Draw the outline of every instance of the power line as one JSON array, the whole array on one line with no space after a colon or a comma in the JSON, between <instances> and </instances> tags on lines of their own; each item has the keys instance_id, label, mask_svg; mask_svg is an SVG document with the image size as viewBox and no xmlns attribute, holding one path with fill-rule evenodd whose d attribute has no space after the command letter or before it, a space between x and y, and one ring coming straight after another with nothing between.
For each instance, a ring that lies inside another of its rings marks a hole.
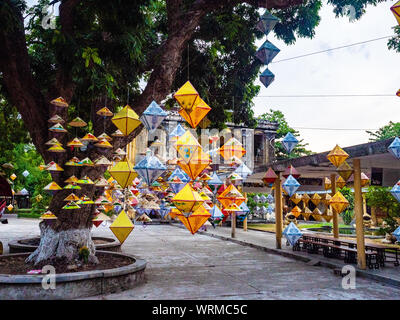
<instances>
[{"instance_id":1,"label":"power line","mask_svg":"<svg viewBox=\"0 0 400 320\"><path fill-rule=\"evenodd\" d=\"M316 130L323 130L323 131L327 130L332 131L375 131L379 129L356 128L327 128L309 127L292 127L295 129Z\"/></svg>"},{"instance_id":2,"label":"power line","mask_svg":"<svg viewBox=\"0 0 400 320\"><path fill-rule=\"evenodd\" d=\"M271 62L271 64L276 63L282 62L309 56L327 52L340 49L347 48L349 47L367 43L380 40L389 38L394 36L395 35L392 35L388 36L372 39L364 41L346 45L338 47L328 49L310 53L302 55L289 58L283 59L276 61Z\"/></svg>"},{"instance_id":3,"label":"power line","mask_svg":"<svg viewBox=\"0 0 400 320\"><path fill-rule=\"evenodd\" d=\"M259 95L253 98L315 98L336 97L398 97L394 94L312 94L308 95Z\"/></svg>"}]
</instances>

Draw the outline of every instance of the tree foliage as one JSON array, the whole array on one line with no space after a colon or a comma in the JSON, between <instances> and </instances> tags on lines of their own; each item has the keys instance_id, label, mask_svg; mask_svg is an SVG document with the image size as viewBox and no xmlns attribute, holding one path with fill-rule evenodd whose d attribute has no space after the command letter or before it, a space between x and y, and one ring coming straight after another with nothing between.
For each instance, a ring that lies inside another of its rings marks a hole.
<instances>
[{"instance_id":1,"label":"tree foliage","mask_svg":"<svg viewBox=\"0 0 400 320\"><path fill-rule=\"evenodd\" d=\"M308 155L312 154L312 151L306 149L308 143L304 143L300 136L299 132L294 129L290 127L285 118L284 114L278 110L274 110L270 109L270 111L263 114L258 118L260 119L278 123L278 127L277 132L276 139L282 139L287 133L291 132L299 141L299 142L289 155L287 153L282 144L281 141L275 141L275 155L277 160L290 159Z\"/></svg>"},{"instance_id":2,"label":"tree foliage","mask_svg":"<svg viewBox=\"0 0 400 320\"><path fill-rule=\"evenodd\" d=\"M370 134L370 141L377 141L384 140L389 138L393 138L399 136L400 136L400 122L394 122L390 121L389 124L384 126L380 128L376 131L375 132L369 131L366 132Z\"/></svg>"}]
</instances>

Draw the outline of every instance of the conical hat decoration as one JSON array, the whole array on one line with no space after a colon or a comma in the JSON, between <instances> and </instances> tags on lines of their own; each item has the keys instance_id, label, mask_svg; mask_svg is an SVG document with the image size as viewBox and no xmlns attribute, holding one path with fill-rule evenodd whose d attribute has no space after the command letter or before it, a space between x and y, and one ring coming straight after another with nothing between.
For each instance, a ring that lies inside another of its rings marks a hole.
<instances>
[{"instance_id":1,"label":"conical hat decoration","mask_svg":"<svg viewBox=\"0 0 400 320\"><path fill-rule=\"evenodd\" d=\"M87 196L85 194L81 199L81 203L84 205L94 204L94 201Z\"/></svg>"},{"instance_id":2,"label":"conical hat decoration","mask_svg":"<svg viewBox=\"0 0 400 320\"><path fill-rule=\"evenodd\" d=\"M187 81L173 96L177 101L181 108L190 112L193 108L195 105L198 98L199 100L199 94L190 82L191 81Z\"/></svg>"},{"instance_id":3,"label":"conical hat decoration","mask_svg":"<svg viewBox=\"0 0 400 320\"><path fill-rule=\"evenodd\" d=\"M75 127L83 127L87 126L87 123L79 117L77 117L72 120L72 121L68 123L70 125L68 126Z\"/></svg>"},{"instance_id":4,"label":"conical hat decoration","mask_svg":"<svg viewBox=\"0 0 400 320\"><path fill-rule=\"evenodd\" d=\"M52 164L45 169L52 172L57 172L64 171L64 169L60 167L57 163L54 163Z\"/></svg>"},{"instance_id":5,"label":"conical hat decoration","mask_svg":"<svg viewBox=\"0 0 400 320\"><path fill-rule=\"evenodd\" d=\"M106 140L108 139L101 139L100 141L93 145L97 146L95 147L104 148L113 148L113 146Z\"/></svg>"},{"instance_id":6,"label":"conical hat decoration","mask_svg":"<svg viewBox=\"0 0 400 320\"><path fill-rule=\"evenodd\" d=\"M110 226L110 229L120 242L122 244L124 243L126 239L132 231L134 229L134 225L127 215L123 209L118 216Z\"/></svg>"},{"instance_id":7,"label":"conical hat decoration","mask_svg":"<svg viewBox=\"0 0 400 320\"><path fill-rule=\"evenodd\" d=\"M76 183L79 179L74 175L71 176L63 182L67 183Z\"/></svg>"},{"instance_id":8,"label":"conical hat decoration","mask_svg":"<svg viewBox=\"0 0 400 320\"><path fill-rule=\"evenodd\" d=\"M400 25L400 1L399 1L395 3L390 9L394 15L396 19L398 24Z\"/></svg>"},{"instance_id":9,"label":"conical hat decoration","mask_svg":"<svg viewBox=\"0 0 400 320\"><path fill-rule=\"evenodd\" d=\"M187 183L182 189L181 191L174 196L171 200L171 201L175 206L178 210L184 214L189 214L193 212L200 206L201 206L204 201L198 193L194 190L190 184L191 183Z\"/></svg>"},{"instance_id":10,"label":"conical hat decoration","mask_svg":"<svg viewBox=\"0 0 400 320\"><path fill-rule=\"evenodd\" d=\"M231 203L234 203L239 206L246 200L243 196L235 186L231 184L217 197L218 201L224 206L224 208L228 207Z\"/></svg>"},{"instance_id":11,"label":"conical hat decoration","mask_svg":"<svg viewBox=\"0 0 400 320\"><path fill-rule=\"evenodd\" d=\"M101 156L101 157L95 160L94 163L97 166L108 166L112 165L112 162L108 160L105 156Z\"/></svg>"},{"instance_id":12,"label":"conical hat decoration","mask_svg":"<svg viewBox=\"0 0 400 320\"><path fill-rule=\"evenodd\" d=\"M94 166L94 164L90 158L87 157L81 160L80 161L79 163L84 166Z\"/></svg>"},{"instance_id":13,"label":"conical hat decoration","mask_svg":"<svg viewBox=\"0 0 400 320\"><path fill-rule=\"evenodd\" d=\"M300 216L299 215L301 214L301 209L297 206L295 206L291 211L291 212L296 218Z\"/></svg>"},{"instance_id":14,"label":"conical hat decoration","mask_svg":"<svg viewBox=\"0 0 400 320\"><path fill-rule=\"evenodd\" d=\"M339 188L343 188L346 184L346 181L340 176L338 176L335 183L337 184L335 185Z\"/></svg>"},{"instance_id":15,"label":"conical hat decoration","mask_svg":"<svg viewBox=\"0 0 400 320\"><path fill-rule=\"evenodd\" d=\"M117 163L110 169L109 170L110 175L115 179L122 188L125 188L133 183L131 182L139 175L135 171L132 163L125 157L125 159Z\"/></svg>"},{"instance_id":16,"label":"conical hat decoration","mask_svg":"<svg viewBox=\"0 0 400 320\"><path fill-rule=\"evenodd\" d=\"M103 108L97 111L96 114L104 117L110 117L114 115L107 107L103 107Z\"/></svg>"},{"instance_id":17,"label":"conical hat decoration","mask_svg":"<svg viewBox=\"0 0 400 320\"><path fill-rule=\"evenodd\" d=\"M102 222L111 220L112 219L103 213L101 211L99 214L95 216L92 220L93 226L94 224L97 228Z\"/></svg>"},{"instance_id":18,"label":"conical hat decoration","mask_svg":"<svg viewBox=\"0 0 400 320\"><path fill-rule=\"evenodd\" d=\"M347 199L339 192L337 192L331 199L329 203L334 211L339 214L340 213L346 208L349 206L349 203Z\"/></svg>"},{"instance_id":19,"label":"conical hat decoration","mask_svg":"<svg viewBox=\"0 0 400 320\"><path fill-rule=\"evenodd\" d=\"M296 205L301 202L302 198L302 196L296 193L294 194L290 197L291 202L292 201Z\"/></svg>"},{"instance_id":20,"label":"conical hat decoration","mask_svg":"<svg viewBox=\"0 0 400 320\"><path fill-rule=\"evenodd\" d=\"M53 138L52 139L46 142L45 145L51 145L49 146L57 144L58 145L63 145L57 140L59 139Z\"/></svg>"},{"instance_id":21,"label":"conical hat decoration","mask_svg":"<svg viewBox=\"0 0 400 320\"><path fill-rule=\"evenodd\" d=\"M83 165L77 157L74 157L72 158L64 164L66 165L64 166L83 166Z\"/></svg>"},{"instance_id":22,"label":"conical hat decoration","mask_svg":"<svg viewBox=\"0 0 400 320\"><path fill-rule=\"evenodd\" d=\"M104 132L97 137L98 140L105 139L110 142L111 141L113 140L111 137Z\"/></svg>"},{"instance_id":23,"label":"conical hat decoration","mask_svg":"<svg viewBox=\"0 0 400 320\"><path fill-rule=\"evenodd\" d=\"M200 228L211 216L211 214L201 205L198 209L189 216L188 217L181 213L177 213L176 215L179 219L190 232L194 235Z\"/></svg>"},{"instance_id":24,"label":"conical hat decoration","mask_svg":"<svg viewBox=\"0 0 400 320\"><path fill-rule=\"evenodd\" d=\"M120 148L117 148L114 152L114 154L116 154L120 156L124 156L128 154L122 149Z\"/></svg>"},{"instance_id":25,"label":"conical hat decoration","mask_svg":"<svg viewBox=\"0 0 400 320\"><path fill-rule=\"evenodd\" d=\"M110 134L114 137L123 137L124 135L121 130L117 129L114 133Z\"/></svg>"},{"instance_id":26,"label":"conical hat decoration","mask_svg":"<svg viewBox=\"0 0 400 320\"><path fill-rule=\"evenodd\" d=\"M63 189L54 181L48 184L48 185L44 187L44 190L49 191L58 191Z\"/></svg>"},{"instance_id":27,"label":"conical hat decoration","mask_svg":"<svg viewBox=\"0 0 400 320\"><path fill-rule=\"evenodd\" d=\"M73 193L70 194L63 200L68 202L73 201L78 201L80 198Z\"/></svg>"},{"instance_id":28,"label":"conical hat decoration","mask_svg":"<svg viewBox=\"0 0 400 320\"><path fill-rule=\"evenodd\" d=\"M168 113L161 108L154 100L150 104L143 113L140 118L140 120L146 128L150 133L154 132L165 118L167 117Z\"/></svg>"},{"instance_id":29,"label":"conical hat decoration","mask_svg":"<svg viewBox=\"0 0 400 320\"><path fill-rule=\"evenodd\" d=\"M55 123L53 124L59 123L61 123L65 122L62 117L56 114L57 115L52 116L48 121L50 123Z\"/></svg>"},{"instance_id":30,"label":"conical hat decoration","mask_svg":"<svg viewBox=\"0 0 400 320\"><path fill-rule=\"evenodd\" d=\"M111 119L114 124L124 135L125 136L129 135L132 131L136 129L141 123L138 116L134 110L128 105L126 105L123 109L116 114L115 114L113 118Z\"/></svg>"},{"instance_id":31,"label":"conical hat decoration","mask_svg":"<svg viewBox=\"0 0 400 320\"><path fill-rule=\"evenodd\" d=\"M52 100L53 101L50 101L51 104L56 106L61 107L67 108L69 106L65 99L61 96L57 98Z\"/></svg>"},{"instance_id":32,"label":"conical hat decoration","mask_svg":"<svg viewBox=\"0 0 400 320\"><path fill-rule=\"evenodd\" d=\"M188 109L182 108L179 110L179 114L193 127L191 128L196 128L197 126L201 121L207 114L207 113L211 111L211 107L208 106L204 101L204 100L199 97L196 102L192 109Z\"/></svg>"},{"instance_id":33,"label":"conical hat decoration","mask_svg":"<svg viewBox=\"0 0 400 320\"><path fill-rule=\"evenodd\" d=\"M237 139L232 137L219 149L219 152L224 159L229 159L233 157L234 156L240 159L246 152L242 145Z\"/></svg>"},{"instance_id":34,"label":"conical hat decoration","mask_svg":"<svg viewBox=\"0 0 400 320\"><path fill-rule=\"evenodd\" d=\"M74 183L72 183L67 185L62 189L71 190L79 190L82 188Z\"/></svg>"},{"instance_id":35,"label":"conical hat decoration","mask_svg":"<svg viewBox=\"0 0 400 320\"><path fill-rule=\"evenodd\" d=\"M345 161L339 166L338 165L337 171L340 176L341 177L342 177L344 181L348 181L353 172L353 170L349 164Z\"/></svg>"},{"instance_id":36,"label":"conical hat decoration","mask_svg":"<svg viewBox=\"0 0 400 320\"><path fill-rule=\"evenodd\" d=\"M77 202L72 201L68 203L61 208L64 210L74 210L82 208L76 203Z\"/></svg>"},{"instance_id":37,"label":"conical hat decoration","mask_svg":"<svg viewBox=\"0 0 400 320\"><path fill-rule=\"evenodd\" d=\"M84 176L84 177L78 180L77 183L78 184L86 185L93 184L95 183L87 176Z\"/></svg>"},{"instance_id":38,"label":"conical hat decoration","mask_svg":"<svg viewBox=\"0 0 400 320\"><path fill-rule=\"evenodd\" d=\"M50 126L49 131L60 133L64 133L68 131L65 129L64 128L61 124L62 123L57 123L55 124L51 127Z\"/></svg>"},{"instance_id":39,"label":"conical hat decoration","mask_svg":"<svg viewBox=\"0 0 400 320\"><path fill-rule=\"evenodd\" d=\"M66 151L62 146L55 144L56 145L52 145L48 150L47 148L47 151L55 153L62 153Z\"/></svg>"},{"instance_id":40,"label":"conical hat decoration","mask_svg":"<svg viewBox=\"0 0 400 320\"><path fill-rule=\"evenodd\" d=\"M84 146L82 142L77 138L75 138L66 144L68 145L66 146L73 147L80 147Z\"/></svg>"},{"instance_id":41,"label":"conical hat decoration","mask_svg":"<svg viewBox=\"0 0 400 320\"><path fill-rule=\"evenodd\" d=\"M50 211L47 211L41 215L39 219L44 220L54 220L58 218Z\"/></svg>"},{"instance_id":42,"label":"conical hat decoration","mask_svg":"<svg viewBox=\"0 0 400 320\"><path fill-rule=\"evenodd\" d=\"M335 167L339 167L349 156L344 150L337 145L328 153L327 158Z\"/></svg>"},{"instance_id":43,"label":"conical hat decoration","mask_svg":"<svg viewBox=\"0 0 400 320\"><path fill-rule=\"evenodd\" d=\"M93 134L89 133L88 132L85 136L80 139L81 141L90 142L97 142L98 140Z\"/></svg>"},{"instance_id":44,"label":"conical hat decoration","mask_svg":"<svg viewBox=\"0 0 400 320\"><path fill-rule=\"evenodd\" d=\"M104 187L109 185L107 181L104 177L101 177L97 179L94 183L96 187Z\"/></svg>"},{"instance_id":45,"label":"conical hat decoration","mask_svg":"<svg viewBox=\"0 0 400 320\"><path fill-rule=\"evenodd\" d=\"M202 149L198 149L193 156L190 162L188 164L187 162L182 160L178 160L178 164L183 171L193 180L195 180L211 162L211 159L209 155L201 150Z\"/></svg>"}]
</instances>

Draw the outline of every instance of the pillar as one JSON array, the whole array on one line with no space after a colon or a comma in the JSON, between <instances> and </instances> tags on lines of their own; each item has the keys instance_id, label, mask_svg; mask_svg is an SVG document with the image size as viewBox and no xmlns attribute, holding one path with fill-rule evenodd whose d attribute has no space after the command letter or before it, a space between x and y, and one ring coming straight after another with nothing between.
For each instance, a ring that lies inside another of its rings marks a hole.
<instances>
[{"instance_id":1,"label":"pillar","mask_svg":"<svg viewBox=\"0 0 400 320\"><path fill-rule=\"evenodd\" d=\"M247 231L247 215L243 222L243 231ZM245 198L246 200L245 201L247 205L247 199L248 201L247 194L248 193L245 193Z\"/></svg>"},{"instance_id":2,"label":"pillar","mask_svg":"<svg viewBox=\"0 0 400 320\"><path fill-rule=\"evenodd\" d=\"M231 237L234 238L235 238L236 234L236 212L232 212L231 215Z\"/></svg>"},{"instance_id":3,"label":"pillar","mask_svg":"<svg viewBox=\"0 0 400 320\"><path fill-rule=\"evenodd\" d=\"M276 247L277 249L281 249L282 227L282 205L283 201L282 196L281 183L280 172L275 173L277 174L278 178L276 179L274 184L275 188L275 225L276 243Z\"/></svg>"},{"instance_id":4,"label":"pillar","mask_svg":"<svg viewBox=\"0 0 400 320\"><path fill-rule=\"evenodd\" d=\"M353 159L354 179L354 209L356 220L356 226L357 248L357 264L360 269L366 269L365 243L364 235L363 216L363 201L362 197L361 176L361 170L360 159Z\"/></svg>"},{"instance_id":5,"label":"pillar","mask_svg":"<svg viewBox=\"0 0 400 320\"><path fill-rule=\"evenodd\" d=\"M338 213L334 211L332 208L333 220L332 224L333 226L333 237L337 239L338 237L339 239L339 232ZM331 175L331 192L332 198L336 193L336 174L334 173L332 174Z\"/></svg>"}]
</instances>

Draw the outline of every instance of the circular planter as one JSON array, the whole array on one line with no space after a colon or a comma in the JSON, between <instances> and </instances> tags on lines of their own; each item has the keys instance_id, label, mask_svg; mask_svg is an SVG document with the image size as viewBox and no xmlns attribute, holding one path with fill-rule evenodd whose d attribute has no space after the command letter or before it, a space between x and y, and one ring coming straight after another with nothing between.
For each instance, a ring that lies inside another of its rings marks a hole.
<instances>
[{"instance_id":1,"label":"circular planter","mask_svg":"<svg viewBox=\"0 0 400 320\"><path fill-rule=\"evenodd\" d=\"M69 273L55 274L55 289L45 289L42 285L42 280L45 284L49 276L43 275L16 275L0 274L0 300L39 299L73 299L98 295L118 292L133 288L144 281L144 273L147 262L141 259L138 259L131 255L114 252L104 251L97 252L106 255L119 255L132 259L132 263L126 266L109 269ZM30 253L20 253L0 256L0 260L8 257L17 256L28 256Z\"/></svg>"},{"instance_id":2,"label":"circular planter","mask_svg":"<svg viewBox=\"0 0 400 320\"><path fill-rule=\"evenodd\" d=\"M36 237L32 238L28 238L17 240L12 241L8 243L10 253L17 253L32 252L36 250L38 246L40 241L40 237ZM121 244L116 240L112 238L100 237L92 237L92 241L100 240L107 243L101 243L95 244L96 250L108 251L119 252L121 251Z\"/></svg>"}]
</instances>

